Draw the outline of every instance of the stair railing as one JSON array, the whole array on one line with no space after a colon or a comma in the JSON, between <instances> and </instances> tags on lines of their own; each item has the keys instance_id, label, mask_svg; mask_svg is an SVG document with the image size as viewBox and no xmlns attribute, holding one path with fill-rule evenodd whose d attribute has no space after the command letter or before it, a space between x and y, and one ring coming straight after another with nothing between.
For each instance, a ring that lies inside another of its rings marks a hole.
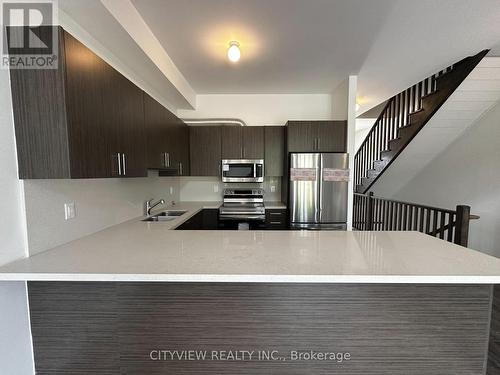
<instances>
[{"instance_id":1,"label":"stair railing","mask_svg":"<svg viewBox=\"0 0 500 375\"><path fill-rule=\"evenodd\" d=\"M419 111L422 107L422 98L436 91L436 79L440 76L451 71L454 67L453 65L423 80L389 99L384 108L372 127L355 155L355 185L362 185L362 177L368 177L368 170L373 169L374 161L381 160L381 152L389 149L389 141L397 138L399 129L408 125L409 115Z\"/></svg>"},{"instance_id":2,"label":"stair railing","mask_svg":"<svg viewBox=\"0 0 500 375\"><path fill-rule=\"evenodd\" d=\"M455 210L452 210L377 197L371 192L367 194L354 193L353 228L357 230L374 231L418 231L466 247L468 243L469 227L470 220L479 219L479 216L470 214L470 206L458 205Z\"/></svg>"}]
</instances>

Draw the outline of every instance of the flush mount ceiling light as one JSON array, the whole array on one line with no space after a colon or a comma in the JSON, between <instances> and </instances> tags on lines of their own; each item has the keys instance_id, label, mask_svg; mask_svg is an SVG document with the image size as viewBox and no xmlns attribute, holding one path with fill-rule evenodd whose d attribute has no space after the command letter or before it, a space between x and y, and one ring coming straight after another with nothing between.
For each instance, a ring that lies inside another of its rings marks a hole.
<instances>
[{"instance_id":1,"label":"flush mount ceiling light","mask_svg":"<svg viewBox=\"0 0 500 375\"><path fill-rule=\"evenodd\" d=\"M239 43L236 41L231 41L229 44L229 48L227 52L228 59L232 62L234 63L239 61L241 56L240 48L239 47Z\"/></svg>"}]
</instances>

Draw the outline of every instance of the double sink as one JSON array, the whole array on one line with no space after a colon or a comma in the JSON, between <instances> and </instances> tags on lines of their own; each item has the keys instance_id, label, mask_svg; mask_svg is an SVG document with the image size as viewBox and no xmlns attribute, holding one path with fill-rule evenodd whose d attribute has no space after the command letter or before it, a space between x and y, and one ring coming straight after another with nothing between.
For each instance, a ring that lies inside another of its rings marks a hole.
<instances>
[{"instance_id":1,"label":"double sink","mask_svg":"<svg viewBox=\"0 0 500 375\"><path fill-rule=\"evenodd\" d=\"M141 221L151 222L170 221L175 219L181 216L187 212L188 211L178 210L167 210L169 211L164 211L154 215L149 216L146 218Z\"/></svg>"}]
</instances>

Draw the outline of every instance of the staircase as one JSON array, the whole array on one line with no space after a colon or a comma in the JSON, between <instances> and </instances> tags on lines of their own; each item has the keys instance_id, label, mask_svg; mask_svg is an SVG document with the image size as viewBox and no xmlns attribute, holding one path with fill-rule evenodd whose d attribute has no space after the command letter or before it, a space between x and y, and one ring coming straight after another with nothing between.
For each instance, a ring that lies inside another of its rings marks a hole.
<instances>
[{"instance_id":1,"label":"staircase","mask_svg":"<svg viewBox=\"0 0 500 375\"><path fill-rule=\"evenodd\" d=\"M449 67L427 78L389 99L386 105L357 152L355 156L354 166L355 170L355 188L357 193L366 193L411 141L428 122L489 51L485 50L476 55L468 57Z\"/></svg>"}]
</instances>

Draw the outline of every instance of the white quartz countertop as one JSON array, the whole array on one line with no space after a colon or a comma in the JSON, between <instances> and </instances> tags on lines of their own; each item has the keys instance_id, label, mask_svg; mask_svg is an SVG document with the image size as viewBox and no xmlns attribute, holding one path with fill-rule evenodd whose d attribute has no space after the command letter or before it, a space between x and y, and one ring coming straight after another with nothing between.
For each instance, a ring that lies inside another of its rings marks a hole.
<instances>
[{"instance_id":1,"label":"white quartz countertop","mask_svg":"<svg viewBox=\"0 0 500 375\"><path fill-rule=\"evenodd\" d=\"M266 231L177 231L171 230L203 208L218 208L218 203L196 202L178 204L173 208L189 211L178 219L168 222L143 222L138 218L115 226L36 255L0 267L0 280L65 281L148 281L171 282L294 282L317 283L439 283L494 284L500 283L500 259L471 250L416 232Z\"/></svg>"}]
</instances>

